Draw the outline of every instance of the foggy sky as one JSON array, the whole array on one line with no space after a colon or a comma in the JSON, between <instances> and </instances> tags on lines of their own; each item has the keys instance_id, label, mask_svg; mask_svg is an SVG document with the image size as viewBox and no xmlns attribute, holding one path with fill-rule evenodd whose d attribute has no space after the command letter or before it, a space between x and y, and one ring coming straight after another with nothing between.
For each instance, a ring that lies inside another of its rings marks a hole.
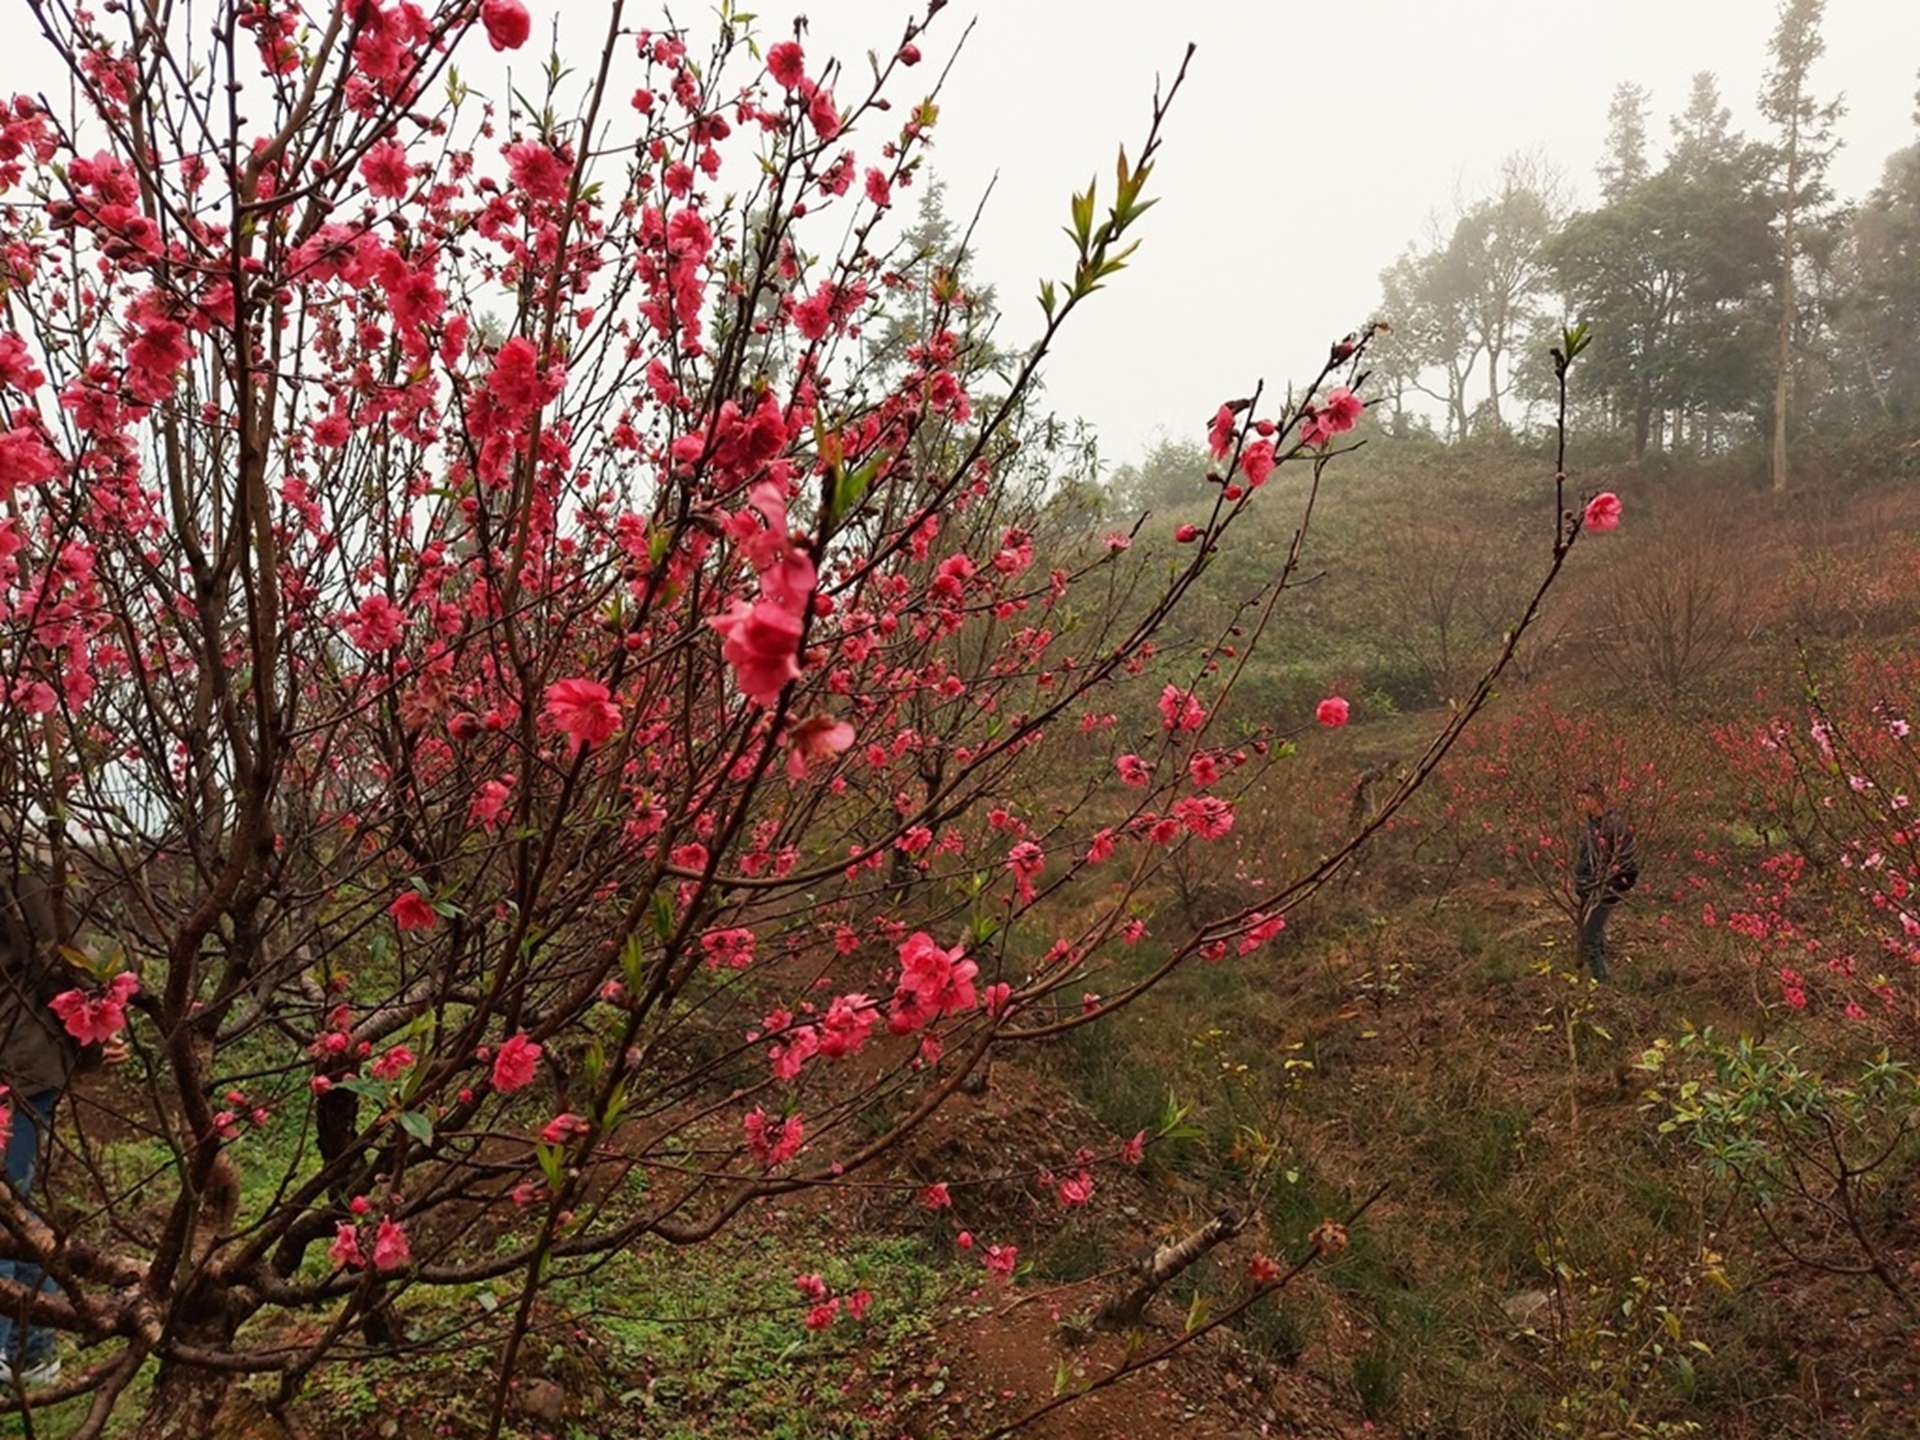
<instances>
[{"instance_id":1,"label":"foggy sky","mask_svg":"<svg viewBox=\"0 0 1920 1440\"><path fill-rule=\"evenodd\" d=\"M1372 317L1380 272L1457 191L1491 179L1503 153L1537 147L1564 169L1580 203L1590 202L1612 88L1633 79L1654 91L1649 138L1663 145L1695 70L1715 69L1737 127L1758 131L1756 99L1776 10L1772 0L1384 0L1365 5L1143 0L955 0L935 23L952 40L978 16L949 88L934 153L955 209L968 208L997 169L1000 179L977 235L983 272L998 285L1014 336L1033 333L1037 276L1065 272L1067 195L1096 171L1109 183L1115 146L1143 132L1156 68L1171 74L1188 39L1199 45L1152 183L1163 203L1141 223L1144 242L1131 268L1073 318L1048 374L1053 403L1097 423L1104 457L1127 460L1158 430L1195 436L1219 400L1314 373L1328 341ZM1920 4L1912 0L1829 0L1818 93L1847 92L1846 143L1830 172L1839 194L1856 197L1876 183L1888 154L1920 138L1912 118L1920 59ZM898 0L833 0L810 10L818 46L831 42L851 61L890 38ZM776 5L756 7L770 25Z\"/></svg>"},{"instance_id":2,"label":"foggy sky","mask_svg":"<svg viewBox=\"0 0 1920 1440\"><path fill-rule=\"evenodd\" d=\"M1219 400L1313 372L1330 340L1372 317L1379 273L1456 193L1470 195L1513 149L1544 151L1588 200L1613 85L1632 79L1654 90L1651 138L1660 143L1696 69L1716 70L1738 127L1758 130L1754 104L1775 12L1773 0L1379 0L1364 6L1221 0L953 0L923 44L928 61L906 78L928 85L972 18L978 20L947 88L931 158L957 215L968 215L996 172L999 180L976 236L978 273L999 286L1005 343L1022 343L1038 330L1037 280L1068 271L1068 193L1097 172L1109 193L1116 147L1143 135L1156 70L1171 75L1189 38L1199 47L1150 188L1162 202L1140 225L1144 242L1130 269L1087 304L1063 333L1047 375L1053 406L1097 425L1105 458L1126 460L1159 432L1196 435ZM1849 106L1831 179L1844 197L1864 194L1893 150L1912 142L1920 21L1916 0L1829 0L1817 93L1845 92ZM809 68L835 53L860 77L868 48L890 52L914 6L909 0L738 0L770 41L797 10L810 16ZM61 95L24 0L0 0L0 87ZM536 48L559 13L566 58L590 73L606 17L603 0L531 0ZM487 46L476 36L462 74L489 91ZM629 3L630 25L654 21L658 7ZM690 24L711 7L696 2L673 7ZM919 96L911 86L893 92L901 107ZM863 160L881 137L857 137Z\"/></svg>"}]
</instances>

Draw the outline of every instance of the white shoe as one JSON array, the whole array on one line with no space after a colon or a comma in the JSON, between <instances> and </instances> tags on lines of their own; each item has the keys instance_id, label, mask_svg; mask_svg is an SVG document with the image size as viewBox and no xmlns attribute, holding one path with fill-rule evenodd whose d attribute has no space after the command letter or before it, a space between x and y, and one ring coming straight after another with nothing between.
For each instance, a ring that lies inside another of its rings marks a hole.
<instances>
[{"instance_id":1,"label":"white shoe","mask_svg":"<svg viewBox=\"0 0 1920 1440\"><path fill-rule=\"evenodd\" d=\"M56 1354L20 1373L20 1382L27 1387L43 1387L56 1383L61 1372L61 1362ZM0 1359L0 1384L11 1388L15 1382L13 1369L4 1359Z\"/></svg>"}]
</instances>

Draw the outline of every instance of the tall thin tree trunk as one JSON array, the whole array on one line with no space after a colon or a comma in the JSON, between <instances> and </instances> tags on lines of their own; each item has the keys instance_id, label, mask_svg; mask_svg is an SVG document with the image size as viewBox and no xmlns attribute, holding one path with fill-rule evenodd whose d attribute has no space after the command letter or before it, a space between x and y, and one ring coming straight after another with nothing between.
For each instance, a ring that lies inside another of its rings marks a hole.
<instances>
[{"instance_id":1,"label":"tall thin tree trunk","mask_svg":"<svg viewBox=\"0 0 1920 1440\"><path fill-rule=\"evenodd\" d=\"M1798 174L1798 122L1789 129L1786 196L1783 217L1783 238L1779 287L1780 308L1778 320L1772 454L1772 487L1775 493L1785 493L1789 486L1788 435L1788 410L1790 397L1792 328L1795 303L1793 271Z\"/></svg>"}]
</instances>

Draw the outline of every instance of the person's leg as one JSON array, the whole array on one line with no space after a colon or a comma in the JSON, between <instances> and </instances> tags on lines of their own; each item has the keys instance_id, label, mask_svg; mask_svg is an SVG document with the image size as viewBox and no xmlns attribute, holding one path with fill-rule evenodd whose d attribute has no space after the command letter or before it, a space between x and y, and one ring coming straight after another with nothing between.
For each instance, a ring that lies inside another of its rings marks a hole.
<instances>
[{"instance_id":1,"label":"person's leg","mask_svg":"<svg viewBox=\"0 0 1920 1440\"><path fill-rule=\"evenodd\" d=\"M1582 932L1582 952L1589 972L1596 981L1605 981L1608 977L1605 931L1612 907L1611 902L1602 900L1591 907Z\"/></svg>"},{"instance_id":2,"label":"person's leg","mask_svg":"<svg viewBox=\"0 0 1920 1440\"><path fill-rule=\"evenodd\" d=\"M8 1136L5 1155L6 1176L15 1194L23 1199L29 1195L36 1170L42 1136L49 1127L59 1091L50 1090L31 1096L11 1096L12 1122ZM16 1340L15 1313L0 1313L0 1360L12 1367L31 1368L51 1357L57 1340L53 1332L43 1327L29 1327L23 1345ZM49 1292L56 1288L39 1266L27 1260L0 1261L0 1276Z\"/></svg>"}]
</instances>

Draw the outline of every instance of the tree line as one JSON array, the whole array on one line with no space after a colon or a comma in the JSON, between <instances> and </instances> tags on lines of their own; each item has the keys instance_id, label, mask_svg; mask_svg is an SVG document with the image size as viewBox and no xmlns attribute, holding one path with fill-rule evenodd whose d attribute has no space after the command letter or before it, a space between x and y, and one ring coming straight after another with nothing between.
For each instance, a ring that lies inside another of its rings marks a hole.
<instances>
[{"instance_id":1,"label":"tree line","mask_svg":"<svg viewBox=\"0 0 1920 1440\"><path fill-rule=\"evenodd\" d=\"M1833 431L1909 431L1920 424L1920 137L1888 158L1880 182L1858 202L1842 202L1829 181L1845 100L1820 89L1824 0L1782 0L1758 97L1763 134L1736 130L1717 75L1701 71L1659 145L1653 95L1631 81L1614 89L1594 204L1576 209L1552 165L1528 153L1507 157L1490 192L1460 202L1382 273L1382 312L1394 326L1378 357L1388 423L1400 434L1428 429L1448 439L1506 433L1539 413L1552 388L1546 338L1571 318L1594 327L1586 421L1622 434L1638 462L1650 452L1720 453L1741 446L1765 446L1774 489L1789 488L1794 437Z\"/></svg>"}]
</instances>

